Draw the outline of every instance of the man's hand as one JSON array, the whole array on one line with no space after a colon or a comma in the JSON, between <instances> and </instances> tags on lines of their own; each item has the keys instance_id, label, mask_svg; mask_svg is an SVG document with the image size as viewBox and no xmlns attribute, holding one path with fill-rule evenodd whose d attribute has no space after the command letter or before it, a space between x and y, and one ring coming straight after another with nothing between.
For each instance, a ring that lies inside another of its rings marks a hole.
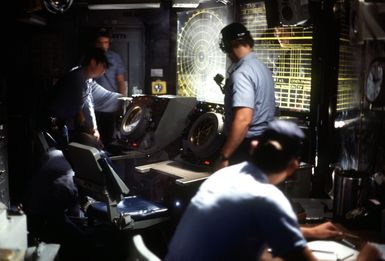
<instances>
[{"instance_id":1,"label":"man's hand","mask_svg":"<svg viewBox=\"0 0 385 261\"><path fill-rule=\"evenodd\" d=\"M93 135L96 140L97 147L100 149L103 149L104 148L104 144L102 142L100 138L100 134L98 130L96 128L93 133Z\"/></svg>"},{"instance_id":2,"label":"man's hand","mask_svg":"<svg viewBox=\"0 0 385 261\"><path fill-rule=\"evenodd\" d=\"M98 130L96 129L94 129L93 135L99 143L100 140L100 134Z\"/></svg>"},{"instance_id":3,"label":"man's hand","mask_svg":"<svg viewBox=\"0 0 385 261\"><path fill-rule=\"evenodd\" d=\"M379 251L376 247L367 243L361 250L358 256L357 257L356 261L374 261L383 260Z\"/></svg>"},{"instance_id":4,"label":"man's hand","mask_svg":"<svg viewBox=\"0 0 385 261\"><path fill-rule=\"evenodd\" d=\"M214 167L215 171L217 171L218 170L226 167L229 166L229 160L224 160L220 158L220 159L217 160Z\"/></svg>"},{"instance_id":5,"label":"man's hand","mask_svg":"<svg viewBox=\"0 0 385 261\"><path fill-rule=\"evenodd\" d=\"M326 222L321 224L314 227L301 227L301 230L305 238L320 239L324 239L343 236L343 232L331 222Z\"/></svg>"}]
</instances>

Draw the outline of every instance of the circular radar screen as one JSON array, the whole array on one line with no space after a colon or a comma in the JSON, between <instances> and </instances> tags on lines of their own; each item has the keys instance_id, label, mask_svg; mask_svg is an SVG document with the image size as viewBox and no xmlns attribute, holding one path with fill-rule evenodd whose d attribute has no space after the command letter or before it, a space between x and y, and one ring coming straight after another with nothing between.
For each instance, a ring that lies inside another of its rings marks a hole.
<instances>
[{"instance_id":1,"label":"circular radar screen","mask_svg":"<svg viewBox=\"0 0 385 261\"><path fill-rule=\"evenodd\" d=\"M220 74L225 75L226 69L226 56L219 48L219 36L221 30L227 23L219 11L224 11L219 9L204 9L193 12L184 12L178 14L178 28L177 51L177 67L178 89L178 95L185 96L191 96L196 97L200 100L212 102L223 102L223 95L219 87L214 80L215 75ZM182 21L185 17L185 22Z\"/></svg>"}]
</instances>

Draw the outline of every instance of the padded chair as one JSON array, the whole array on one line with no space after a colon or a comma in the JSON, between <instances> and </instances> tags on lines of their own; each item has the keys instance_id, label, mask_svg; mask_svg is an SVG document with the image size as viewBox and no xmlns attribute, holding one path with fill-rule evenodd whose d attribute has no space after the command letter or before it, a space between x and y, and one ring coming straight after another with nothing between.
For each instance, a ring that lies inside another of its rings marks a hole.
<instances>
[{"instance_id":1,"label":"padded chair","mask_svg":"<svg viewBox=\"0 0 385 261\"><path fill-rule=\"evenodd\" d=\"M43 131L39 131L37 134L38 141L40 142L40 145L44 153L47 153L52 150L57 149L58 149L58 145L57 143L49 132Z\"/></svg>"},{"instance_id":2,"label":"padded chair","mask_svg":"<svg viewBox=\"0 0 385 261\"><path fill-rule=\"evenodd\" d=\"M104 153L93 147L73 142L69 144L68 150L72 166L75 173L74 180L80 193L97 201L90 204L87 209L86 214L88 218L99 220L103 220L113 224L121 230L128 229L141 229L163 222L167 220L167 208L154 202L149 201L137 196L126 196L129 192L128 188L111 166L110 161Z\"/></svg>"}]
</instances>

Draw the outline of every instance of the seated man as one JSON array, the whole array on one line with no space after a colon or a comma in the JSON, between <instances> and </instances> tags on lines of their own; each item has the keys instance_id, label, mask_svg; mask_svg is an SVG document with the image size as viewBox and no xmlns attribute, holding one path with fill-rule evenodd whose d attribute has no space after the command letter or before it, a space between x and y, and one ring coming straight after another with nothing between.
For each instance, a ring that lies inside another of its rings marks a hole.
<instances>
[{"instance_id":1,"label":"seated man","mask_svg":"<svg viewBox=\"0 0 385 261\"><path fill-rule=\"evenodd\" d=\"M91 251L91 243L86 234L75 222L73 218L79 217L78 195L78 191L73 181L74 173L69 163L61 151L52 145L48 147L40 146L41 139L36 148L38 159L38 171L36 175L32 176L23 203L24 210L27 216L28 236L30 242L41 241L60 244L59 257L60 260L84 260Z\"/></svg>"},{"instance_id":2,"label":"seated man","mask_svg":"<svg viewBox=\"0 0 385 261\"><path fill-rule=\"evenodd\" d=\"M286 260L315 260L300 229L296 216L288 200L279 189L274 186L292 174L298 166L301 144L305 134L293 123L285 121L273 121L263 133L255 147L251 162L245 162L222 169L213 174L203 183L184 214L177 228L169 247L169 251L165 261L178 260L258 260L266 246L270 247L274 256L278 256ZM312 236L327 237L340 234L331 223L326 223L320 229L326 233L319 234L312 231L304 231Z\"/></svg>"}]
</instances>

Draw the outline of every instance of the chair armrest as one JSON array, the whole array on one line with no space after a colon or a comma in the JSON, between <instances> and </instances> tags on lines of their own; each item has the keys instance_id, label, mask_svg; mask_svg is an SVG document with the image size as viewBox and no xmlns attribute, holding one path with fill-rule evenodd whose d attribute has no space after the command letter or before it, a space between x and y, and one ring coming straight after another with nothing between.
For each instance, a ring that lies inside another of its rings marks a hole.
<instances>
[{"instance_id":1,"label":"chair armrest","mask_svg":"<svg viewBox=\"0 0 385 261\"><path fill-rule=\"evenodd\" d=\"M130 192L128 188L118 175L111 166L108 161L105 157L101 157L98 161L106 176L107 185L107 189L114 194L121 194L126 195Z\"/></svg>"}]
</instances>

